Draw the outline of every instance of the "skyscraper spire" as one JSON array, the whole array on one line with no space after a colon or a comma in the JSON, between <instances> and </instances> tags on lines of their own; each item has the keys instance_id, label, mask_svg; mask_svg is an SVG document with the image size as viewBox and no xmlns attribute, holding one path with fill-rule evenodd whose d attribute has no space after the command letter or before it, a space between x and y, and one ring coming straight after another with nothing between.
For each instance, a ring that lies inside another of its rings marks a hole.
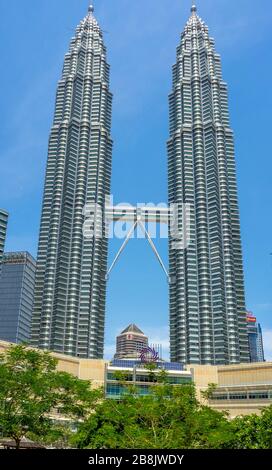
<instances>
[{"instance_id":1,"label":"skyscraper spire","mask_svg":"<svg viewBox=\"0 0 272 470\"><path fill-rule=\"evenodd\" d=\"M196 13L197 12L197 8L194 2L194 0L193 0L191 10L192 13Z\"/></svg>"},{"instance_id":2,"label":"skyscraper spire","mask_svg":"<svg viewBox=\"0 0 272 470\"><path fill-rule=\"evenodd\" d=\"M249 355L246 322L243 270L233 136L229 120L227 85L223 80L220 56L216 53L213 40L209 35L208 26L197 16L195 3L192 4L190 17L183 32L177 52L177 61L173 68L173 88L170 97L170 138L168 142L169 194L169 203L178 206L178 226L185 232L190 228L190 243L187 249L176 248L174 238L170 235L169 263L170 279L170 338L171 360L190 364L221 364L249 362ZM190 216L180 209L184 203L190 206Z\"/></svg>"},{"instance_id":3,"label":"skyscraper spire","mask_svg":"<svg viewBox=\"0 0 272 470\"><path fill-rule=\"evenodd\" d=\"M86 205L98 205L103 208L106 195L110 194L112 141L110 137L112 97L109 88L110 68L106 59L106 50L101 29L93 15L94 7L90 5L86 16L79 24L71 41L69 51L65 56L62 76L58 85L54 120L49 141L48 160L41 223L36 277L35 298L32 325L32 344L37 347L81 357L103 358L104 326L107 260L107 241L104 231L101 238L89 239L83 238L84 210Z\"/></svg>"}]
</instances>

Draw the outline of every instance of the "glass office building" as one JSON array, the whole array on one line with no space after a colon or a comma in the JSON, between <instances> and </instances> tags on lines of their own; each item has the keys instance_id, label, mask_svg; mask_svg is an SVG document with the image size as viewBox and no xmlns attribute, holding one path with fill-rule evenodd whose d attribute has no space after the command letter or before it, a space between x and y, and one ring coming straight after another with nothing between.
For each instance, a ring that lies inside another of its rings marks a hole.
<instances>
[{"instance_id":1,"label":"glass office building","mask_svg":"<svg viewBox=\"0 0 272 470\"><path fill-rule=\"evenodd\" d=\"M109 89L110 70L107 60L102 30L94 16L94 7L90 6L87 14L77 27L68 52L65 56L62 75L57 90L54 119L50 137L40 230L32 328L32 345L37 347L84 358L103 358L107 262L108 243L103 223L105 198L110 194L112 149L111 128L112 94ZM95 213L94 225L101 228L101 237L87 238L83 235L84 220L84 209L87 204L89 208L99 205L102 213Z\"/></svg>"},{"instance_id":2,"label":"glass office building","mask_svg":"<svg viewBox=\"0 0 272 470\"><path fill-rule=\"evenodd\" d=\"M146 396L152 393L152 387L158 383L160 383L160 374L163 370L166 374L165 380L168 384L179 386L193 383L192 382L192 375L190 371L184 369L183 365L178 363L171 363L160 360L154 363L156 367L151 374L148 368L148 364L144 363L139 360L113 360L105 369L105 393L107 398L112 398L119 399L123 396L131 391L133 386L133 393L139 396Z\"/></svg>"},{"instance_id":3,"label":"glass office building","mask_svg":"<svg viewBox=\"0 0 272 470\"><path fill-rule=\"evenodd\" d=\"M230 125L227 86L222 77L221 59L215 48L214 39L210 37L208 28L198 15L196 7L192 6L191 15L181 36L181 40L177 50L177 61L173 68L173 87L170 96L170 138L168 142L168 165L169 203L177 206L178 232L190 234L188 248L184 250L178 237L170 233L169 258L170 292L170 338L171 360L189 364L231 364L249 362L249 355L244 288L243 268L233 135ZM183 211L184 203L188 207Z\"/></svg>"},{"instance_id":4,"label":"glass office building","mask_svg":"<svg viewBox=\"0 0 272 470\"><path fill-rule=\"evenodd\" d=\"M264 362L264 352L263 341L262 330L261 325L257 321L257 319L250 311L247 315L247 324L249 344L250 356L250 362Z\"/></svg>"},{"instance_id":5,"label":"glass office building","mask_svg":"<svg viewBox=\"0 0 272 470\"><path fill-rule=\"evenodd\" d=\"M4 253L2 264L2 272L0 280L0 339L6 341L15 343L30 342L31 322L33 303L36 263L35 259L27 252Z\"/></svg>"},{"instance_id":6,"label":"glass office building","mask_svg":"<svg viewBox=\"0 0 272 470\"><path fill-rule=\"evenodd\" d=\"M262 362L265 361L264 352L263 338L262 329L260 323L258 323L257 328L257 354L258 362Z\"/></svg>"},{"instance_id":7,"label":"glass office building","mask_svg":"<svg viewBox=\"0 0 272 470\"><path fill-rule=\"evenodd\" d=\"M5 211L1 209L0 210L0 264L3 256L5 243L7 227L8 219L8 213ZM1 266L0 269L1 271Z\"/></svg>"}]
</instances>

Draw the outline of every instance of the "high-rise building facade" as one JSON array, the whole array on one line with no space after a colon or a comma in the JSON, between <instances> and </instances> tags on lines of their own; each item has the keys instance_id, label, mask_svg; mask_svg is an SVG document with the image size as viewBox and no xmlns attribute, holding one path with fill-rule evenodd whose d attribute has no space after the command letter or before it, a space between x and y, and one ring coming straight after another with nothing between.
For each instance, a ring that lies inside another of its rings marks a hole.
<instances>
[{"instance_id":1,"label":"high-rise building facade","mask_svg":"<svg viewBox=\"0 0 272 470\"><path fill-rule=\"evenodd\" d=\"M15 343L30 342L31 326L31 321L33 305L35 280L36 260L27 252L13 252L4 254L2 262L2 271L0 279L0 339L6 341Z\"/></svg>"},{"instance_id":2,"label":"high-rise building facade","mask_svg":"<svg viewBox=\"0 0 272 470\"><path fill-rule=\"evenodd\" d=\"M234 150L234 141L229 119L227 86L222 77L221 60L215 49L214 40L210 37L208 28L198 15L196 7L192 6L190 17L181 36L181 41L177 49L177 61L173 68L173 87L170 97L170 138L168 142L169 204L178 204L178 227L181 232L190 228L190 243L187 249L179 249L175 239L170 235L169 261L170 265L170 338L171 360L185 363L200 364L223 364L249 362L249 356L244 289L243 270ZM190 210L181 211L183 203L190 205Z\"/></svg>"},{"instance_id":3,"label":"high-rise building facade","mask_svg":"<svg viewBox=\"0 0 272 470\"><path fill-rule=\"evenodd\" d=\"M263 337L262 328L260 323L258 323L257 326L257 354L258 362L264 362L265 360L264 350Z\"/></svg>"},{"instance_id":4,"label":"high-rise building facade","mask_svg":"<svg viewBox=\"0 0 272 470\"><path fill-rule=\"evenodd\" d=\"M69 51L65 56L63 71L57 91L54 121L50 136L39 242L32 333L32 342L34 346L85 358L103 358L107 257L107 240L103 229L102 237L89 239L83 238L84 205L96 203L104 208L105 196L110 193L112 145L111 126L112 95L109 90L109 78L110 70L106 60L106 49L104 44L102 31L94 16L94 8L90 6L87 16L81 21L71 42Z\"/></svg>"},{"instance_id":5,"label":"high-rise building facade","mask_svg":"<svg viewBox=\"0 0 272 470\"><path fill-rule=\"evenodd\" d=\"M264 352L263 341L262 330L261 325L257 322L257 318L250 312L248 312L247 317L247 325L249 345L250 358L250 362L264 362Z\"/></svg>"},{"instance_id":6,"label":"high-rise building facade","mask_svg":"<svg viewBox=\"0 0 272 470\"><path fill-rule=\"evenodd\" d=\"M8 213L5 211L1 209L0 210L0 264L3 256L5 243L7 227L8 219ZM0 268L1 270L1 266Z\"/></svg>"},{"instance_id":7,"label":"high-rise building facade","mask_svg":"<svg viewBox=\"0 0 272 470\"><path fill-rule=\"evenodd\" d=\"M139 359L142 350L148 347L148 338L135 324L131 324L121 332L121 334L117 336L116 341L116 353L114 357L115 359L119 359L132 358Z\"/></svg>"}]
</instances>

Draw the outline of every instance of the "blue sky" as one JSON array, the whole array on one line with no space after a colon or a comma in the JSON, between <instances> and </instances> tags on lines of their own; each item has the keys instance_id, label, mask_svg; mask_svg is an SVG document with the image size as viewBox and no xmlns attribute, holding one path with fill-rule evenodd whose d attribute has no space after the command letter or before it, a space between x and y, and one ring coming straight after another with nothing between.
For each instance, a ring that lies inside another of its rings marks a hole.
<instances>
[{"instance_id":1,"label":"blue sky","mask_svg":"<svg viewBox=\"0 0 272 470\"><path fill-rule=\"evenodd\" d=\"M63 59L76 25L87 12L88 0L34 0L18 1L0 0L2 40L0 44L1 68L1 95L0 158L1 166L0 205L10 212L6 250L28 250L36 255L48 136L52 120L56 87L61 71ZM158 203L167 201L167 177L166 142L168 135L168 94L171 88L171 66L175 62L176 46L190 10L191 0L95 0L95 14L104 31L111 71L111 88L114 94L112 131L114 142L112 191L115 202L151 202ZM259 3L254 0L198 0L198 12L208 25L222 59L224 78L229 85L231 119L235 134L244 257L247 305L258 317L264 329L267 358L272 359L272 234L271 208L272 204L272 162L270 146L272 98L271 92L272 2ZM168 349L168 287L164 276L146 240L132 240L112 274L108 284L107 304L106 353L109 357L113 353L116 334L130 322L135 322L149 335L152 341L162 343L166 356ZM163 258L167 263L167 240L155 241ZM110 246L110 263L120 245L120 240L114 240Z\"/></svg>"}]
</instances>

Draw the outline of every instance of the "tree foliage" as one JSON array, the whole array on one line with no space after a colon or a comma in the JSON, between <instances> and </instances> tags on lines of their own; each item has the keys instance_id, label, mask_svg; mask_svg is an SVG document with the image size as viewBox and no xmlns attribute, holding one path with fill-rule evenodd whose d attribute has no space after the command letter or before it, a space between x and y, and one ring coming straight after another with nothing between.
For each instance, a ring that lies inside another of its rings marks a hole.
<instances>
[{"instance_id":1,"label":"tree foliage","mask_svg":"<svg viewBox=\"0 0 272 470\"><path fill-rule=\"evenodd\" d=\"M196 398L194 385L184 385L180 387L175 387L163 383L153 387L153 393L148 396L139 398L133 394L127 394L119 401L111 399L105 400L98 405L95 413L90 416L79 428L78 432L72 442L79 448L90 448L97 449L101 448L110 449L114 448L145 449L207 448L220 448L224 442L228 442L231 438L229 423L225 414L200 405Z\"/></svg>"},{"instance_id":2,"label":"tree foliage","mask_svg":"<svg viewBox=\"0 0 272 470\"><path fill-rule=\"evenodd\" d=\"M19 449L21 439L26 436L56 447L67 447L68 443L79 448L106 449L248 449L272 449L272 406L263 409L259 417L255 414L240 417L230 420L227 413L216 411L202 404L197 400L194 386L190 384L178 386L169 384L167 375L164 371L156 375L156 384L151 386L152 394L139 397L137 386L129 385L129 372L117 374L115 378L126 390L121 399L103 399L102 390L92 390L90 382L80 380L70 374L57 371L57 362L49 353L31 349L21 345L12 347L4 354L0 354L0 434L15 440ZM211 385L204 397L208 400L213 393L215 386ZM77 422L78 432L72 433L70 423ZM153 367L147 367L151 382L154 374ZM61 419L55 421L52 417L57 411Z\"/></svg>"},{"instance_id":3,"label":"tree foliage","mask_svg":"<svg viewBox=\"0 0 272 470\"><path fill-rule=\"evenodd\" d=\"M97 400L101 397L101 392L91 390L89 382L80 380L70 374L57 371L57 361L49 353L31 349L23 345L16 345L8 349L6 353L0 355L0 432L2 436L14 439L18 448L22 438L30 433L38 437L44 437L53 432L54 423L49 414L60 412L62 417L77 421L84 418L89 414Z\"/></svg>"},{"instance_id":4,"label":"tree foliage","mask_svg":"<svg viewBox=\"0 0 272 470\"><path fill-rule=\"evenodd\" d=\"M167 383L167 379L164 375L152 389L153 393L144 397L140 397L128 387L127 393L123 395L121 400L108 399L98 404L96 410L85 422L81 424L76 435L72 439L73 444L79 448L106 449L174 449L180 448L186 449L272 449L272 406L263 409L260 416L254 415L240 416L231 420L226 412L220 412L199 403L196 397L194 385L173 386ZM214 384L210 385L206 399L214 392Z\"/></svg>"},{"instance_id":5,"label":"tree foliage","mask_svg":"<svg viewBox=\"0 0 272 470\"><path fill-rule=\"evenodd\" d=\"M209 384L207 389L201 392L202 397L207 401L212 398L214 393L217 388L217 384L212 383L210 384Z\"/></svg>"},{"instance_id":6,"label":"tree foliage","mask_svg":"<svg viewBox=\"0 0 272 470\"><path fill-rule=\"evenodd\" d=\"M255 414L237 417L230 423L233 435L232 448L239 449L272 449L272 406L263 409L260 416Z\"/></svg>"}]
</instances>

